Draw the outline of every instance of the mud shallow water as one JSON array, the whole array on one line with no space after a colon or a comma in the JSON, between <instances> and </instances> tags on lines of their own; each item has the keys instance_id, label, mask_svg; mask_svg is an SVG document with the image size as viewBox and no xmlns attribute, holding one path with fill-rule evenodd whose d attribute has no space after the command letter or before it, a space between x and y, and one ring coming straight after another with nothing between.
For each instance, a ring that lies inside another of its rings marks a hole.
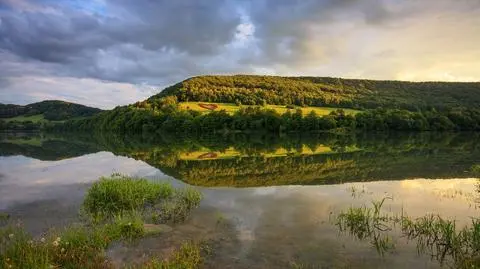
<instances>
[{"instance_id":1,"label":"mud shallow water","mask_svg":"<svg viewBox=\"0 0 480 269\"><path fill-rule=\"evenodd\" d=\"M413 217L420 217L426 214L438 214L445 218L456 219L459 226L468 224L471 216L479 216L477 187L478 178L420 179L366 182L313 186L280 186L241 188L219 187L196 187L205 195L201 205L185 223L173 225L172 231L144 239L132 244L115 244L106 252L118 267L143 260L152 255L164 257L186 240L202 240L208 242L211 252L206 261L205 268L292 268L292 264L300 264L308 268L439 268L440 264L426 255L418 255L415 244L398 235L394 237L396 248L382 257L369 242L356 240L346 234L342 234L334 224L336 215L352 206L370 205L371 201L389 197L382 210L389 214L399 214L406 212ZM85 192L89 185L100 177L114 172L171 182L174 186L181 186L186 184L141 161L102 151L65 159L47 161L18 155L0 157L0 211L11 215L12 219L22 222L27 229L35 234L40 234L52 227L57 227L78 221L77 217Z\"/></svg>"}]
</instances>

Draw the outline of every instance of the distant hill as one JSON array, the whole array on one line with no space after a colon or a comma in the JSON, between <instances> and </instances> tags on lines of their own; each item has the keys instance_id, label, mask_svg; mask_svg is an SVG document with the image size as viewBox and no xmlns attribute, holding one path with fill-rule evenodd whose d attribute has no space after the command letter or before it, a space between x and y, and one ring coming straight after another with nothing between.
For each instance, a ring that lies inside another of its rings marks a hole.
<instances>
[{"instance_id":1,"label":"distant hill","mask_svg":"<svg viewBox=\"0 0 480 269\"><path fill-rule=\"evenodd\" d=\"M146 102L154 103L164 96L176 96L180 102L191 101L226 103L240 103L246 105L264 104L310 106L320 107L325 106L362 109L377 108L397 108L415 111L427 109L476 108L480 107L480 82L423 82L385 81L354 79L347 79L324 77L287 77L243 75L236 75L232 76L201 76L190 78L167 88L158 94L151 97Z\"/></svg>"},{"instance_id":2,"label":"distant hill","mask_svg":"<svg viewBox=\"0 0 480 269\"><path fill-rule=\"evenodd\" d=\"M21 116L28 117L36 115L43 115L44 120L57 121L67 120L69 119L81 117L87 117L92 116L101 112L101 109L95 108L73 103L55 100L49 100L30 104L24 106L11 104L0 104L0 119L7 119Z\"/></svg>"}]
</instances>

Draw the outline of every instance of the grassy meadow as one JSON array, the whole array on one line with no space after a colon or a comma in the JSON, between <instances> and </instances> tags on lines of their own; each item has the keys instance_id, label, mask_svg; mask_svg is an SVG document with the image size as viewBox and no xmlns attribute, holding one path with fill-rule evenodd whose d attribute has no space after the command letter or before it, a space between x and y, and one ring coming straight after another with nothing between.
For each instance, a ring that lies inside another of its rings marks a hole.
<instances>
[{"instance_id":1,"label":"grassy meadow","mask_svg":"<svg viewBox=\"0 0 480 269\"><path fill-rule=\"evenodd\" d=\"M36 114L38 115L26 116L22 115L20 116L16 116L16 117L1 119L7 122L15 121L22 122L30 121L34 123L45 122L49 121L45 119L43 114Z\"/></svg>"},{"instance_id":2,"label":"grassy meadow","mask_svg":"<svg viewBox=\"0 0 480 269\"><path fill-rule=\"evenodd\" d=\"M200 104L215 105L219 106L214 110L216 111L225 110L228 114L233 114L238 111L242 107L248 107L248 105L244 105L238 106L232 103L222 103L200 102L180 102L179 105L181 109L197 111L203 113L207 113L211 111L209 109L201 107ZM298 106L293 109L286 108L288 107L284 105L267 105L263 108L274 110L280 114L283 114L290 110L293 114L297 108L302 110L303 115L307 115L309 113L313 111L319 116L324 116L329 114L333 111L337 110L340 108L326 107L302 107ZM347 115L354 115L360 112L359 110L349 109L343 109Z\"/></svg>"}]
</instances>

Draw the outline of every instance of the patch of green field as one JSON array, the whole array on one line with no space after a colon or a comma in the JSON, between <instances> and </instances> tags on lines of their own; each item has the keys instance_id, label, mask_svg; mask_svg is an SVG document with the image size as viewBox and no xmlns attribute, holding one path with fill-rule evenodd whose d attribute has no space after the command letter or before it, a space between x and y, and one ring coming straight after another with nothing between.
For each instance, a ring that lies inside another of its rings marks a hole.
<instances>
[{"instance_id":1,"label":"patch of green field","mask_svg":"<svg viewBox=\"0 0 480 269\"><path fill-rule=\"evenodd\" d=\"M199 104L217 105L218 106L215 111L225 110L227 113L232 114L239 110L242 107L248 107L248 105L237 106L236 104L228 103L220 103L198 102L180 102L179 105L181 109L191 110L198 111L203 113L207 113L211 111L210 109L202 108ZM339 109L340 108L324 107L297 107L294 109L289 109L284 105L266 105L265 108L268 109L272 109L276 111L280 114L284 114L289 110L293 113L297 108L301 109L304 115L306 115L312 111L315 111L318 116L322 116L330 114L331 112ZM346 114L354 115L360 112L359 110L349 109L343 109Z\"/></svg>"},{"instance_id":2,"label":"patch of green field","mask_svg":"<svg viewBox=\"0 0 480 269\"><path fill-rule=\"evenodd\" d=\"M184 160L195 160L199 161L203 160L224 159L236 158L241 157L248 157L249 155L241 152L232 147L231 147L223 151L212 151L207 148L203 148L199 150L191 152L184 152L179 155L179 159ZM301 150L290 150L283 148L279 148L274 151L267 153L259 154L265 158L282 157L293 155L313 155L335 153L335 152L332 148L325 146L319 146L315 149L312 149L305 145L303 145ZM350 146L352 147L347 147L346 151L349 152L358 151L359 149L354 146Z\"/></svg>"},{"instance_id":3,"label":"patch of green field","mask_svg":"<svg viewBox=\"0 0 480 269\"><path fill-rule=\"evenodd\" d=\"M2 119L5 120L7 122L13 121L17 121L21 122L30 121L36 123L40 122L44 122L49 121L45 119L43 114L37 114L39 115L27 116L19 116L10 118Z\"/></svg>"}]
</instances>

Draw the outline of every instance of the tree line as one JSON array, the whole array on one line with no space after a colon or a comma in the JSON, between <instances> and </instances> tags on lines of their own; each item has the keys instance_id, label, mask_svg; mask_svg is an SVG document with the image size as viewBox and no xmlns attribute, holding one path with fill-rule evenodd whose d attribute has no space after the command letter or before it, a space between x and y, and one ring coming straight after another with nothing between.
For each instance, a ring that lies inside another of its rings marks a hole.
<instances>
[{"instance_id":1,"label":"tree line","mask_svg":"<svg viewBox=\"0 0 480 269\"><path fill-rule=\"evenodd\" d=\"M454 109L446 111L438 111L434 109L414 112L400 109L388 109L382 108L364 111L355 115L347 115L341 108L325 116L319 116L313 111L303 116L301 109L290 109L284 114L259 106L251 106L241 107L234 115L222 110L203 114L197 111L179 109L176 99L172 96L163 98L158 102L159 106L146 108L139 104L116 108L85 119L68 121L61 125L57 124L54 128L62 130L88 130L111 131L125 133L157 132L162 131L177 133L204 133L227 132L251 132L262 131L274 133L309 131L346 130L368 130L385 131L389 130L420 131L478 130L480 130L480 109Z\"/></svg>"}]
</instances>

